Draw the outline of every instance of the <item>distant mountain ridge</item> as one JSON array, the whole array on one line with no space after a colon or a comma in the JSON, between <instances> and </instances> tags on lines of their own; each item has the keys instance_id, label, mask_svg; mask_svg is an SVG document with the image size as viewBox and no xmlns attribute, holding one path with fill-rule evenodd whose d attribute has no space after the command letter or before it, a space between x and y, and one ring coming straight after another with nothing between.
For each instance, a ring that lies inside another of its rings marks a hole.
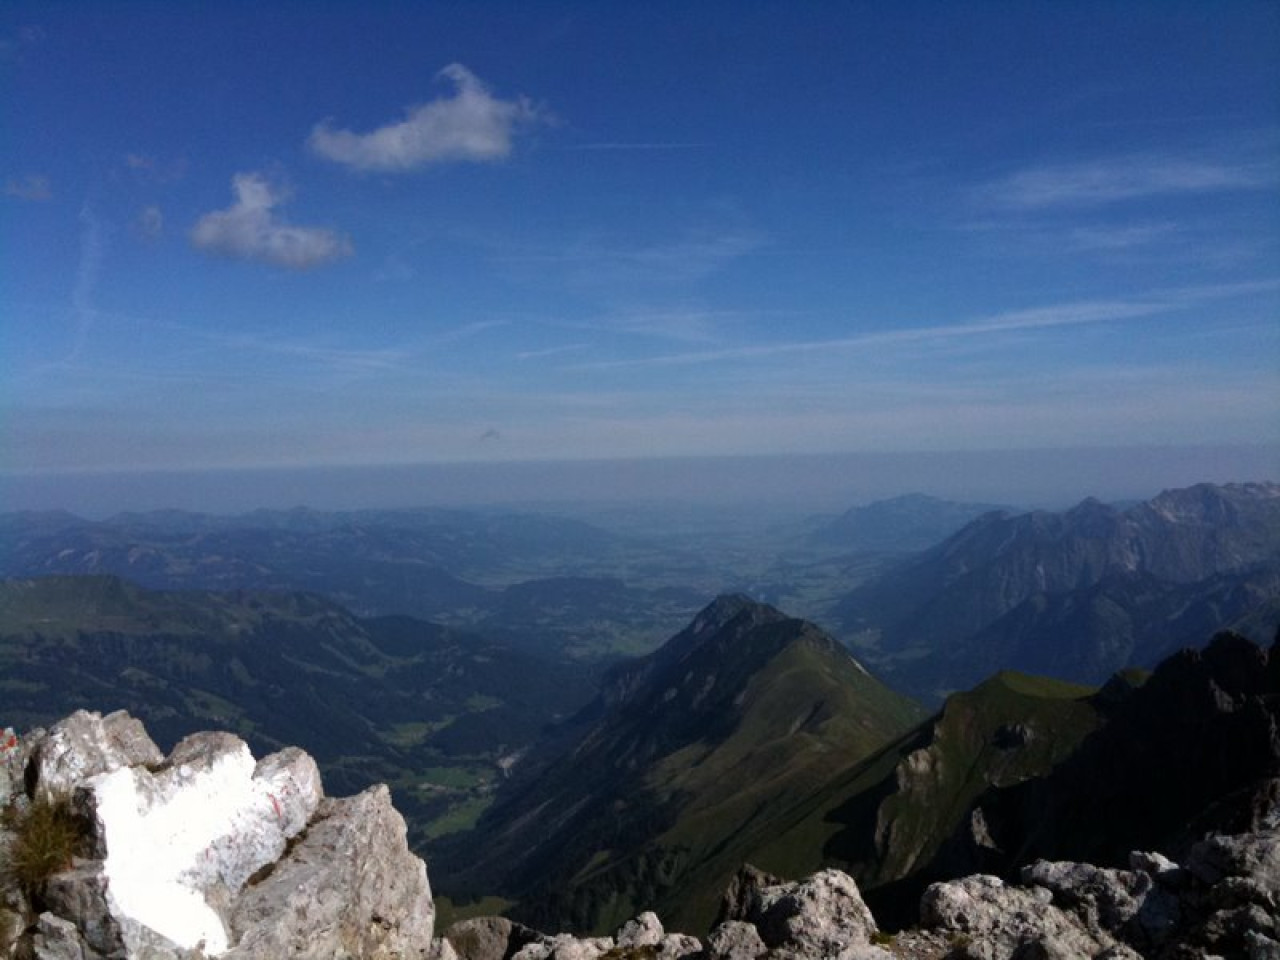
<instances>
[{"instance_id":1,"label":"distant mountain ridge","mask_svg":"<svg viewBox=\"0 0 1280 960\"><path fill-rule=\"evenodd\" d=\"M1280 597L1280 483L1206 485L1171 491L1122 511L1090 499L1065 512L993 513L979 518L940 544L892 568L851 592L831 612L861 653L906 688L920 694L967 686L998 667L1050 673L1083 682L1097 682L1129 663L1150 665L1173 649L1256 614ZM1077 648L1063 655L1064 644Z\"/></svg>"},{"instance_id":2,"label":"distant mountain ridge","mask_svg":"<svg viewBox=\"0 0 1280 960\"><path fill-rule=\"evenodd\" d=\"M851 551L910 553L931 547L982 515L1008 509L997 505L958 502L912 493L852 508L814 531L810 537L811 543Z\"/></svg>"},{"instance_id":3,"label":"distant mountain ridge","mask_svg":"<svg viewBox=\"0 0 1280 960\"><path fill-rule=\"evenodd\" d=\"M151 589L302 591L323 595L362 616L402 614L472 629L527 649L587 660L650 650L696 612L706 595L680 586L655 589L631 586L598 570L633 547L614 535L572 518L494 511L426 510L325 512L301 508L285 511L261 510L229 518L175 510L124 514L93 522L62 512L0 514L0 577L33 577L55 575L116 575Z\"/></svg>"}]
</instances>

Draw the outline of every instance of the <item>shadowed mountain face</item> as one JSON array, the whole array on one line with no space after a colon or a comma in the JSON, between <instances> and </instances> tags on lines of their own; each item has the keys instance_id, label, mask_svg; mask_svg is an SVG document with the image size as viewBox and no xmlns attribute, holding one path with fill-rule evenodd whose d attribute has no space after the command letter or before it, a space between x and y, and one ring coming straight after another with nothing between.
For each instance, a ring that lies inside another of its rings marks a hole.
<instances>
[{"instance_id":1,"label":"shadowed mountain face","mask_svg":"<svg viewBox=\"0 0 1280 960\"><path fill-rule=\"evenodd\" d=\"M1202 651L1187 650L1166 659L1140 687L1118 679L1094 695L1064 708L1065 726L1049 730L1003 705L1004 723L974 740L968 752L953 752L957 719L947 715L961 697L950 700L928 744L902 758L877 810L877 860L854 862L881 882L871 900L889 923L911 923L920 892L932 881L978 871L1011 877L1034 860L1086 860L1104 866L1125 867L1130 850L1155 850L1177 859L1209 829L1231 833L1261 828L1254 815L1272 802L1280 787L1280 645L1266 652L1238 635L1223 632ZM830 843L829 852L840 860L856 851L867 824L855 801L832 814L846 826ZM912 810L948 811L932 818L926 845L900 826ZM919 850L909 869L894 868L894 859ZM1051 763L1036 762L1031 754L1047 747L1056 754ZM994 705L982 686L964 698L982 698ZM900 850L894 844L903 837L911 840ZM1021 774L1011 778L1006 771L1020 767ZM922 771L934 763L932 778Z\"/></svg>"},{"instance_id":2,"label":"shadowed mountain face","mask_svg":"<svg viewBox=\"0 0 1280 960\"><path fill-rule=\"evenodd\" d=\"M918 707L874 681L839 645L812 625L740 596L726 596L702 610L689 627L649 657L619 667L607 677L600 698L580 716L564 748L535 775L512 784L471 835L461 835L436 858L446 891L498 893L520 900L519 915L546 926L605 927L650 906L695 924L709 924L722 886L778 824L776 818L826 780L835 768L858 761L898 736L920 716Z\"/></svg>"},{"instance_id":3,"label":"shadowed mountain face","mask_svg":"<svg viewBox=\"0 0 1280 960\"><path fill-rule=\"evenodd\" d=\"M581 707L592 693L584 668L547 662L473 635L405 617L359 618L331 602L310 594L157 592L111 577L51 577L0 582L0 695L4 724L24 729L48 723L76 709L129 710L167 744L212 725L237 732L260 753L296 743L315 756L335 788L352 792L378 781L390 783L420 845L450 822L439 817L479 812L506 766L534 741L543 727Z\"/></svg>"},{"instance_id":4,"label":"shadowed mountain face","mask_svg":"<svg viewBox=\"0 0 1280 960\"><path fill-rule=\"evenodd\" d=\"M1280 609L1280 484L1243 484L1223 486L1203 485L1167 493L1122 511L1089 499L1065 513L987 514L940 544L856 589L835 606L833 616L845 626L855 645L894 682L925 697L972 684L994 670L1007 668L1046 673L1081 682L1099 682L1130 663L1149 666L1183 645L1197 643L1220 627L1255 623L1260 609Z\"/></svg>"}]
</instances>

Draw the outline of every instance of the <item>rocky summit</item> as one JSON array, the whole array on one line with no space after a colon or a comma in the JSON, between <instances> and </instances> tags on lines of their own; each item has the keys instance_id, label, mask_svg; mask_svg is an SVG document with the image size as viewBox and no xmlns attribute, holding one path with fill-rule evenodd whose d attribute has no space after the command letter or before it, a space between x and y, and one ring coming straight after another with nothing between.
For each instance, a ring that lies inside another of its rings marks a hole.
<instances>
[{"instance_id":1,"label":"rocky summit","mask_svg":"<svg viewBox=\"0 0 1280 960\"><path fill-rule=\"evenodd\" d=\"M325 798L314 759L293 747L255 761L245 743L229 733L198 733L183 739L166 757L136 719L121 711L107 715L79 711L49 728L19 737L9 730L0 744L0 800L6 807L0 842L4 880L0 907L0 956L68 960L143 958L154 960L312 958L407 958L427 956L433 931L434 908L424 862L408 851L404 822L383 785L344 799Z\"/></svg>"},{"instance_id":2,"label":"rocky summit","mask_svg":"<svg viewBox=\"0 0 1280 960\"><path fill-rule=\"evenodd\" d=\"M980 874L932 884L922 897L918 926L895 933L882 932L851 876L830 868L791 883L745 866L729 885L714 926L704 939L666 930L659 916L645 911L606 936L547 935L500 917L463 920L433 938L435 913L424 862L407 851L403 822L382 786L345 799L325 798L313 759L293 747L255 761L242 741L228 733L200 733L184 739L166 757L131 715L79 712L44 730L0 733L0 804L3 808L0 955L5 960L148 960L307 958L458 960L693 960L1019 960L1067 958L1185 960L1280 958L1280 779L1263 786L1243 832L1210 834L1192 846L1181 864L1153 852L1133 852L1125 870L1043 859L1022 868L1018 883Z\"/></svg>"}]
</instances>

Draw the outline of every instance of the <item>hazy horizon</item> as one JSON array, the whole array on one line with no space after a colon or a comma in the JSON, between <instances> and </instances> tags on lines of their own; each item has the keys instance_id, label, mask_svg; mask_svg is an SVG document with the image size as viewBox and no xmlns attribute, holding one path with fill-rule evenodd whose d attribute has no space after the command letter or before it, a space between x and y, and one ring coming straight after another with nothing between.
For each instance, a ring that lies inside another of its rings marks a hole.
<instances>
[{"instance_id":1,"label":"hazy horizon","mask_svg":"<svg viewBox=\"0 0 1280 960\"><path fill-rule=\"evenodd\" d=\"M834 511L913 492L942 498L1029 508L1063 508L1090 496L1105 500L1147 499L1165 489L1200 483L1280 481L1280 446L1238 445L1212 447L830 454L618 460L412 464L236 470L89 472L74 474L0 474L0 511L64 510L97 520L119 512L176 509L216 514L302 507L320 510L401 509L436 507L506 507L560 509L611 504L686 505L697 507L755 507L796 512Z\"/></svg>"}]
</instances>

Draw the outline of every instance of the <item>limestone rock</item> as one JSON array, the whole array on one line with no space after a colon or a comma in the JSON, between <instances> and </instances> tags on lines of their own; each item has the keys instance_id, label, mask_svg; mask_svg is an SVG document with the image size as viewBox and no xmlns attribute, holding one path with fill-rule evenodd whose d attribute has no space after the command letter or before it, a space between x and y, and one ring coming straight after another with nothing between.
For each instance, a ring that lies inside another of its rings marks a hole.
<instances>
[{"instance_id":1,"label":"limestone rock","mask_svg":"<svg viewBox=\"0 0 1280 960\"><path fill-rule=\"evenodd\" d=\"M404 821L393 808L385 786L344 800L325 800L314 760L300 749L286 749L255 762L244 742L229 733L203 733L187 737L165 758L136 720L123 713L101 715L80 711L46 731L35 731L0 754L0 779L18 792L8 805L20 807L35 797L71 797L73 812L85 822L87 854L45 880L31 903L13 884L3 888L4 917L27 917L27 928L16 930L18 955L55 960L199 960L218 956L239 960L291 957L331 960L386 960L427 956L432 949L433 906L424 863L408 851ZM33 902L46 912L36 920Z\"/></svg>"},{"instance_id":2,"label":"limestone rock","mask_svg":"<svg viewBox=\"0 0 1280 960\"><path fill-rule=\"evenodd\" d=\"M1088 864L1063 862L1037 861L1022 870L1021 877L1024 884L1042 887L1052 892L1055 905L1073 913L1093 936L1104 939L1108 936L1119 937L1129 942L1155 946L1170 936L1179 919L1179 903L1173 894L1157 886L1150 873L1099 868Z\"/></svg>"},{"instance_id":3,"label":"limestone rock","mask_svg":"<svg viewBox=\"0 0 1280 960\"><path fill-rule=\"evenodd\" d=\"M12 796L22 793L24 771L29 751L29 741L25 738L19 738L13 727L5 727L0 732L0 809L8 804Z\"/></svg>"},{"instance_id":4,"label":"limestone rock","mask_svg":"<svg viewBox=\"0 0 1280 960\"><path fill-rule=\"evenodd\" d=\"M502 917L477 917L455 923L445 931L444 937L451 945L460 960L507 960L522 948L540 939L541 935L530 928Z\"/></svg>"},{"instance_id":5,"label":"limestone rock","mask_svg":"<svg viewBox=\"0 0 1280 960\"><path fill-rule=\"evenodd\" d=\"M387 788L379 784L352 798L323 801L313 821L290 852L264 877L249 885L232 904L231 926L237 946L224 956L229 960L270 960L280 957L386 960L426 957L431 947L434 911L424 863L407 850L405 821L392 806Z\"/></svg>"},{"instance_id":6,"label":"limestone rock","mask_svg":"<svg viewBox=\"0 0 1280 960\"><path fill-rule=\"evenodd\" d=\"M77 863L71 870L56 873L46 885L43 896L44 904L51 913L61 918L72 918L92 956L116 956L125 954L124 937L120 921L111 911L107 891L107 881L101 860Z\"/></svg>"},{"instance_id":7,"label":"limestone rock","mask_svg":"<svg viewBox=\"0 0 1280 960\"><path fill-rule=\"evenodd\" d=\"M703 953L703 945L697 938L690 935L679 933L666 933L653 951L655 960L679 960L683 958L701 957Z\"/></svg>"},{"instance_id":8,"label":"limestone rock","mask_svg":"<svg viewBox=\"0 0 1280 960\"><path fill-rule=\"evenodd\" d=\"M1050 891L1043 888L1024 889L1006 886L997 876L975 875L955 881L933 884L926 891L921 903L921 919L924 926L953 934L965 943L966 956L991 960L1015 957L1055 957L1098 958L1117 943L1108 936L1096 937L1076 918L1053 905Z\"/></svg>"},{"instance_id":9,"label":"limestone rock","mask_svg":"<svg viewBox=\"0 0 1280 960\"><path fill-rule=\"evenodd\" d=\"M46 911L38 917L33 942L33 953L36 960L86 960L86 950L84 942L75 924Z\"/></svg>"},{"instance_id":10,"label":"limestone rock","mask_svg":"<svg viewBox=\"0 0 1280 960\"><path fill-rule=\"evenodd\" d=\"M758 899L759 892L766 887L783 884L782 878L767 873L749 864L744 864L733 878L722 897L718 915L714 927L729 921L743 921L749 919Z\"/></svg>"},{"instance_id":11,"label":"limestone rock","mask_svg":"<svg viewBox=\"0 0 1280 960\"><path fill-rule=\"evenodd\" d=\"M543 938L524 947L514 954L511 960L596 960L613 949L615 944L612 938L595 938L579 939L567 933Z\"/></svg>"},{"instance_id":12,"label":"limestone rock","mask_svg":"<svg viewBox=\"0 0 1280 960\"><path fill-rule=\"evenodd\" d=\"M1280 941L1265 936L1251 930L1245 936L1245 946L1249 960L1280 960Z\"/></svg>"},{"instance_id":13,"label":"limestone rock","mask_svg":"<svg viewBox=\"0 0 1280 960\"><path fill-rule=\"evenodd\" d=\"M651 911L647 911L634 919L626 923L616 932L614 937L617 947L627 949L642 947L656 947L662 942L665 932L657 915Z\"/></svg>"},{"instance_id":14,"label":"limestone rock","mask_svg":"<svg viewBox=\"0 0 1280 960\"><path fill-rule=\"evenodd\" d=\"M798 955L833 956L855 947L866 946L878 928L852 877L830 868L797 883L766 887L759 892L752 914L759 935L770 949Z\"/></svg>"},{"instance_id":15,"label":"limestone rock","mask_svg":"<svg viewBox=\"0 0 1280 960\"><path fill-rule=\"evenodd\" d=\"M1134 851L1129 854L1129 865L1132 870L1144 872L1150 876L1163 887L1176 890L1185 887L1187 880L1187 873L1182 867L1158 852Z\"/></svg>"},{"instance_id":16,"label":"limestone rock","mask_svg":"<svg viewBox=\"0 0 1280 960\"><path fill-rule=\"evenodd\" d=\"M54 725L34 748L32 759L36 796L45 799L70 795L74 787L96 774L109 772L123 767L157 765L164 761L164 755L147 734L140 721L121 710L106 716L81 710Z\"/></svg>"},{"instance_id":17,"label":"limestone rock","mask_svg":"<svg viewBox=\"0 0 1280 960\"><path fill-rule=\"evenodd\" d=\"M1212 837L1193 846L1188 859L1187 869L1204 883L1217 884L1231 880L1239 881L1229 885L1232 898L1257 903L1280 912L1280 831L1269 831L1259 833Z\"/></svg>"},{"instance_id":18,"label":"limestone rock","mask_svg":"<svg viewBox=\"0 0 1280 960\"><path fill-rule=\"evenodd\" d=\"M708 939L708 960L754 960L767 952L768 948L760 937L754 925L743 921L730 920L721 924L714 929Z\"/></svg>"}]
</instances>

